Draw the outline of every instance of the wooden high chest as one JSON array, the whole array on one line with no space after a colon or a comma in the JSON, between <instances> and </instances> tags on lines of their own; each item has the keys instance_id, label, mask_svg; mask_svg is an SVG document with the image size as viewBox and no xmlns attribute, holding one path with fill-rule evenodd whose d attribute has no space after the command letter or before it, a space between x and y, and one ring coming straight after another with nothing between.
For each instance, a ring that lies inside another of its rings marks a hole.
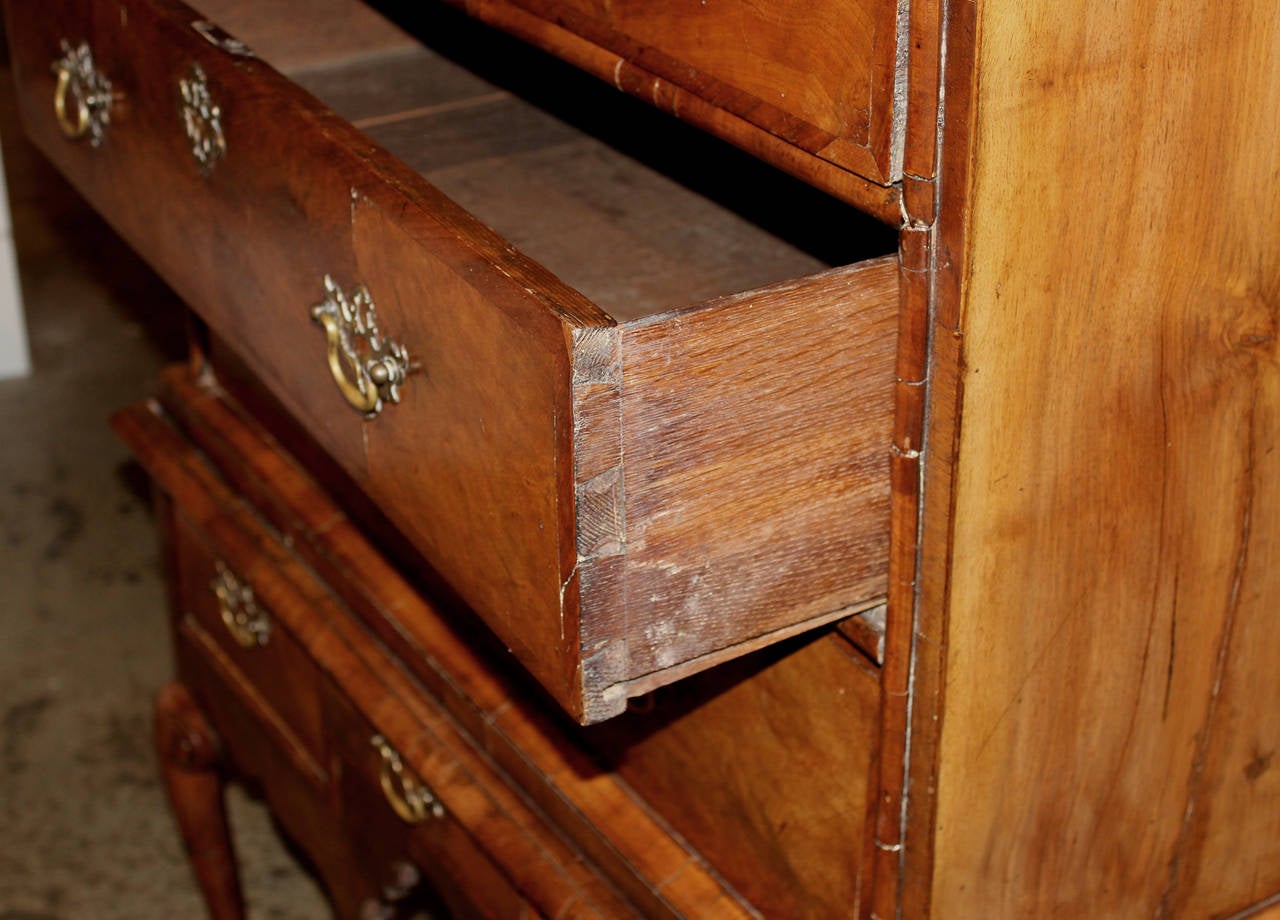
<instances>
[{"instance_id":1,"label":"wooden high chest","mask_svg":"<svg viewBox=\"0 0 1280 920\"><path fill-rule=\"evenodd\" d=\"M340 917L396 917L422 901L458 916L1002 918L1246 917L1280 904L1280 130L1280 18L1261 0L1186 6L929 0L458 0L457 5L225 0L9 0L6 25L25 124L34 141L191 307L191 358L113 423L154 479L166 554L178 675L159 695L155 733L166 783L213 918L244 917L220 794L228 774L252 780L321 877Z\"/></svg>"}]
</instances>

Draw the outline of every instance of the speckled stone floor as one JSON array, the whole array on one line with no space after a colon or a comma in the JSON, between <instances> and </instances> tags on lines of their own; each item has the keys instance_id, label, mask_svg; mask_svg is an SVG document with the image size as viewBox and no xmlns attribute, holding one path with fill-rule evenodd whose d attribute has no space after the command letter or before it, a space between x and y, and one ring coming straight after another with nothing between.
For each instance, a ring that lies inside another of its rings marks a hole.
<instances>
[{"instance_id":1,"label":"speckled stone floor","mask_svg":"<svg viewBox=\"0 0 1280 920\"><path fill-rule=\"evenodd\" d=\"M0 122L35 370L31 378L0 382L0 920L98 920L201 917L202 908L163 796L151 750L150 713L153 694L171 672L157 547L142 476L106 427L110 411L146 395L159 365L182 353L181 318L173 296L25 143L14 120L8 74L0 70ZM262 807L233 787L229 804L252 918L322 918L330 915L319 890L283 847Z\"/></svg>"}]
</instances>

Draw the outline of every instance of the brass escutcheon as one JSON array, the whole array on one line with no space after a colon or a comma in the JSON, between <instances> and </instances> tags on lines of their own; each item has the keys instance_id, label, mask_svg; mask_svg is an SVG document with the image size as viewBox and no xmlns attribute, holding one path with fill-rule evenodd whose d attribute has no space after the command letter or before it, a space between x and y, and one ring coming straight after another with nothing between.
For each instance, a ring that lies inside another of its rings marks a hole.
<instances>
[{"instance_id":1,"label":"brass escutcheon","mask_svg":"<svg viewBox=\"0 0 1280 920\"><path fill-rule=\"evenodd\" d=\"M225 564L219 561L216 565L216 574L210 585L218 600L221 618L228 631L239 645L246 648L255 648L267 644L271 630L271 621L267 613L257 606L252 589L238 579Z\"/></svg>"},{"instance_id":2,"label":"brass escutcheon","mask_svg":"<svg viewBox=\"0 0 1280 920\"><path fill-rule=\"evenodd\" d=\"M325 329L327 360L331 374L341 393L350 405L370 420L376 418L386 403L399 403L401 386L411 368L407 349L395 341L383 338L377 326L376 308L366 288L361 284L348 297L329 275L324 280L326 295L323 301L311 308L312 318Z\"/></svg>"},{"instance_id":3,"label":"brass escutcheon","mask_svg":"<svg viewBox=\"0 0 1280 920\"><path fill-rule=\"evenodd\" d=\"M62 57L51 64L57 78L54 97L55 116L60 129L68 139L75 140L87 137L91 147L98 147L102 143L110 117L112 90L110 81L95 69L92 53L86 41L74 47L65 38L61 43Z\"/></svg>"},{"instance_id":4,"label":"brass escutcheon","mask_svg":"<svg viewBox=\"0 0 1280 920\"><path fill-rule=\"evenodd\" d=\"M179 80L180 100L180 114L193 156L202 174L207 176L219 160L226 155L227 147L221 121L221 109L211 98L205 73L199 63L192 63L188 76Z\"/></svg>"},{"instance_id":5,"label":"brass escutcheon","mask_svg":"<svg viewBox=\"0 0 1280 920\"><path fill-rule=\"evenodd\" d=\"M388 803L400 818L411 825L422 824L430 818L442 818L446 812L443 805L428 786L416 778L404 767L399 754L380 733L371 738L371 746L378 751L380 758L380 785Z\"/></svg>"}]
</instances>

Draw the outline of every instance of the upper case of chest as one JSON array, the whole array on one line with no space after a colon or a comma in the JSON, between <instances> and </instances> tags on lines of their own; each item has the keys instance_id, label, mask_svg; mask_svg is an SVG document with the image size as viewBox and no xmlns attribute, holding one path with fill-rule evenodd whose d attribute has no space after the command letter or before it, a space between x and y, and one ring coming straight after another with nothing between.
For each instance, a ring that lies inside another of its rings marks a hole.
<instances>
[{"instance_id":1,"label":"upper case of chest","mask_svg":"<svg viewBox=\"0 0 1280 920\"><path fill-rule=\"evenodd\" d=\"M627 698L793 633L876 603L885 591L888 541L888 455L897 301L897 262L881 258L629 320L612 316L483 224L429 182L260 59L225 43L191 8L168 0L61 1L7 6L16 77L28 131L64 173L169 282L569 713L586 722L621 712ZM327 279L347 294L362 284L373 299L380 334L404 346L411 366L398 402L370 421L345 403L326 360L325 332L311 318ZM99 146L66 138L53 111L58 79L52 62L83 40L111 85L110 121ZM210 169L195 160L184 124L182 81L205 83L227 151ZM659 23L626 13L625 32L638 40ZM695 56L657 34L655 42L678 56ZM632 272L643 259L625 252L619 263Z\"/></svg>"}]
</instances>

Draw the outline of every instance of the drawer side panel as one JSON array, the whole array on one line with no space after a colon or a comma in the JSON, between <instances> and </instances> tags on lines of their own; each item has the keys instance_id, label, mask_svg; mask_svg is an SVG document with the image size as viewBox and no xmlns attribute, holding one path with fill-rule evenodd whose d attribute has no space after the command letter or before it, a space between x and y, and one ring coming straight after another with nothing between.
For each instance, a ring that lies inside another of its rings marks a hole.
<instances>
[{"instance_id":1,"label":"drawer side panel","mask_svg":"<svg viewBox=\"0 0 1280 920\"><path fill-rule=\"evenodd\" d=\"M890 441L897 313L897 273L894 259L884 259L728 299L724 303L624 329L623 454L625 458L627 641L632 680L808 622L866 608L884 597L887 575Z\"/></svg>"}]
</instances>

